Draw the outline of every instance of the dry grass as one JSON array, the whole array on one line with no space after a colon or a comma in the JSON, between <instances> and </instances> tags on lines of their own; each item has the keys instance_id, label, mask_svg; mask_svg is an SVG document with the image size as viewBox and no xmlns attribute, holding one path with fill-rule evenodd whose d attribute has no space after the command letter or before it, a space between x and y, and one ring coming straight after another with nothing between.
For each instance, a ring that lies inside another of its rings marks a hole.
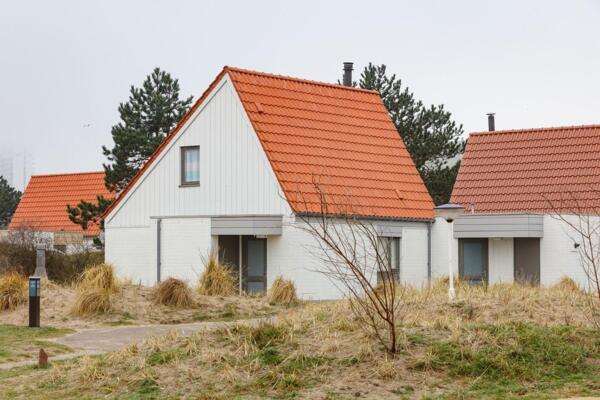
<instances>
[{"instance_id":1,"label":"dry grass","mask_svg":"<svg viewBox=\"0 0 600 400\"><path fill-rule=\"evenodd\" d=\"M77 316L86 317L109 313L113 308L113 300L112 295L109 291L105 289L91 288L79 291L72 310L72 314Z\"/></svg>"},{"instance_id":2,"label":"dry grass","mask_svg":"<svg viewBox=\"0 0 600 400\"><path fill-rule=\"evenodd\" d=\"M154 303L177 308L191 308L194 304L193 294L191 290L185 282L174 278L169 278L154 288L152 295Z\"/></svg>"},{"instance_id":3,"label":"dry grass","mask_svg":"<svg viewBox=\"0 0 600 400\"><path fill-rule=\"evenodd\" d=\"M233 398L304 398L308 399L361 398L373 399L388 398L515 398L526 393L536 398L567 397L583 393L590 395L600 390L596 379L600 365L599 341L580 309L584 296L581 292L559 288L536 288L513 285L494 285L487 288L458 284L457 301L451 304L447 300L447 284L441 281L421 290L405 288L403 292L407 303L401 325L401 353L392 358L365 332L353 316L346 301L307 303L281 314L271 322L255 325L242 323L221 331L203 332L188 337L175 334L150 338L144 342L102 357L69 363L51 369L41 383L44 388L39 397L100 397L104 395L122 398L156 397L228 399ZM31 385L24 376L0 381L0 386Z\"/></svg>"},{"instance_id":4,"label":"dry grass","mask_svg":"<svg viewBox=\"0 0 600 400\"><path fill-rule=\"evenodd\" d=\"M270 305L264 297L238 296L232 296L226 298L200 295L192 291L194 305L189 308L175 308L154 303L154 288L125 282L121 282L121 291L111 296L113 308L108 312L95 315L80 316L72 313L73 306L77 299L80 287L73 285L60 285L43 279L41 294L41 319L44 325L60 328L66 327L76 329L112 325L172 324L208 321L220 321L268 316L278 311L280 307ZM1 317L2 323L18 325L27 325L28 311L26 302L13 310L2 312Z\"/></svg>"},{"instance_id":5,"label":"dry grass","mask_svg":"<svg viewBox=\"0 0 600 400\"><path fill-rule=\"evenodd\" d=\"M118 293L120 289L120 286L116 277L113 266L109 264L103 263L86 268L79 278L78 283L79 287L87 289L97 289L105 290L111 293Z\"/></svg>"},{"instance_id":6,"label":"dry grass","mask_svg":"<svg viewBox=\"0 0 600 400\"><path fill-rule=\"evenodd\" d=\"M12 310L22 304L27 302L28 279L17 272L9 272L0 276L0 311Z\"/></svg>"},{"instance_id":7,"label":"dry grass","mask_svg":"<svg viewBox=\"0 0 600 400\"><path fill-rule=\"evenodd\" d=\"M293 281L284 279L283 277L279 276L274 281L268 294L268 300L270 304L277 304L286 306L290 306L298 303L298 299L295 285Z\"/></svg>"},{"instance_id":8,"label":"dry grass","mask_svg":"<svg viewBox=\"0 0 600 400\"><path fill-rule=\"evenodd\" d=\"M237 293L237 282L236 278L231 271L226 265L219 263L216 252L211 252L208 256L204 258L205 269L199 281L198 291L201 295L212 296L231 296Z\"/></svg>"},{"instance_id":9,"label":"dry grass","mask_svg":"<svg viewBox=\"0 0 600 400\"><path fill-rule=\"evenodd\" d=\"M77 295L70 313L75 316L86 317L109 313L113 310L114 300L114 296L120 292L121 286L118 282L113 267L109 264L104 263L86 268L79 278L77 285Z\"/></svg>"},{"instance_id":10,"label":"dry grass","mask_svg":"<svg viewBox=\"0 0 600 400\"><path fill-rule=\"evenodd\" d=\"M566 291L581 291L581 289L577 283L572 279L568 277L563 277L555 286L556 289Z\"/></svg>"}]
</instances>

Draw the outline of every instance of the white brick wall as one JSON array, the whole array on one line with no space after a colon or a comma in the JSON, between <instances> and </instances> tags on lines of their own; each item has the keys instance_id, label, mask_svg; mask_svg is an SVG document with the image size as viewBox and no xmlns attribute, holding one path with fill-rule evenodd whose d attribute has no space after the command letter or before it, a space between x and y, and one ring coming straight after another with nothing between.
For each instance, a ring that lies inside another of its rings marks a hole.
<instances>
[{"instance_id":1,"label":"white brick wall","mask_svg":"<svg viewBox=\"0 0 600 400\"><path fill-rule=\"evenodd\" d=\"M432 226L432 278L448 277L449 273L449 257L448 253L449 229L449 225L443 218L436 218L436 219ZM452 252L452 262L454 275L458 277L458 240L454 239L453 238L452 243L453 254Z\"/></svg>"},{"instance_id":2,"label":"white brick wall","mask_svg":"<svg viewBox=\"0 0 600 400\"><path fill-rule=\"evenodd\" d=\"M544 217L544 236L541 240L540 244L541 256L541 283L544 285L550 285L556 283L562 278L566 276L570 277L585 288L587 284L586 276L582 267L579 251L573 247L575 242L581 243L581 239L567 224L548 215ZM576 221L576 216L567 217L572 221Z\"/></svg>"},{"instance_id":3,"label":"white brick wall","mask_svg":"<svg viewBox=\"0 0 600 400\"><path fill-rule=\"evenodd\" d=\"M212 248L212 243L210 231L210 218L167 218L162 220L161 225L161 280L172 277L187 281L191 285L195 287L200 276L204 270L203 257L207 257Z\"/></svg>"},{"instance_id":4,"label":"white brick wall","mask_svg":"<svg viewBox=\"0 0 600 400\"><path fill-rule=\"evenodd\" d=\"M488 239L489 265L489 284L502 283L512 283L514 280L514 243L513 238L502 238L498 239Z\"/></svg>"},{"instance_id":5,"label":"white brick wall","mask_svg":"<svg viewBox=\"0 0 600 400\"><path fill-rule=\"evenodd\" d=\"M343 294L338 285L330 280L324 274L326 267L318 255L318 244L310 234L299 227L303 223L292 218L284 221L283 232L281 236L269 237L267 246L268 256L268 287L275 278L280 275L293 280L297 286L298 294L304 299L326 299L341 298ZM427 223L413 224L402 229L401 250L401 281L419 287L427 282Z\"/></svg>"},{"instance_id":6,"label":"white brick wall","mask_svg":"<svg viewBox=\"0 0 600 400\"><path fill-rule=\"evenodd\" d=\"M156 279L156 226L149 225L147 226L124 228L114 228L106 227L105 234L105 258L106 262L113 264L119 277L124 278L131 278L134 283L140 283L146 285L151 285L155 283Z\"/></svg>"}]
</instances>

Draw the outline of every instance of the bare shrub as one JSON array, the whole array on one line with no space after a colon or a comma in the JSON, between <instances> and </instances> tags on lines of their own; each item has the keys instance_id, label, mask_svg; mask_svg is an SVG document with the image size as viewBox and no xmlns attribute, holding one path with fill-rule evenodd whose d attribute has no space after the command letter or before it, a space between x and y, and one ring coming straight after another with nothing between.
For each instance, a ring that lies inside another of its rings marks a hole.
<instances>
[{"instance_id":1,"label":"bare shrub","mask_svg":"<svg viewBox=\"0 0 600 400\"><path fill-rule=\"evenodd\" d=\"M589 192L585 194L585 198L575 193L563 193L558 201L545 198L553 211L553 218L563 222L570 230L570 235L579 253L582 269L586 278L586 287L582 288L589 294L587 301L587 311L590 318L600 331L600 191L591 187Z\"/></svg>"},{"instance_id":2,"label":"bare shrub","mask_svg":"<svg viewBox=\"0 0 600 400\"><path fill-rule=\"evenodd\" d=\"M52 249L50 239L32 228L23 228L9 231L7 239L0 242L0 273L15 270L26 276L32 275L36 267L36 250L40 247L46 249L46 269L49 279L56 282L67 283L74 282L86 266L103 263L104 257L103 252L90 249L89 246L82 246L72 254L66 254Z\"/></svg>"},{"instance_id":3,"label":"bare shrub","mask_svg":"<svg viewBox=\"0 0 600 400\"><path fill-rule=\"evenodd\" d=\"M24 276L17 272L10 272L0 276L0 311L11 310L24 303L27 302L27 293L28 285L27 280Z\"/></svg>"},{"instance_id":4,"label":"bare shrub","mask_svg":"<svg viewBox=\"0 0 600 400\"><path fill-rule=\"evenodd\" d=\"M352 312L362 328L372 334L392 355L399 351L399 325L404 304L403 296L406 288L399 284L392 263L391 246L387 245L378 226L369 219L360 216L354 209L365 211L363 207L354 208L349 200L326 193L325 186L313 179L313 191L317 197L309 200L300 193L306 210L313 210L302 215L303 229L313 237L317 244L312 252L323 262L322 272L347 295ZM318 204L316 213L314 203Z\"/></svg>"},{"instance_id":5,"label":"bare shrub","mask_svg":"<svg viewBox=\"0 0 600 400\"><path fill-rule=\"evenodd\" d=\"M290 280L287 280L280 276L278 276L274 281L268 294L268 300L271 305L278 304L288 306L296 304L298 301L298 299L294 282Z\"/></svg>"},{"instance_id":6,"label":"bare shrub","mask_svg":"<svg viewBox=\"0 0 600 400\"><path fill-rule=\"evenodd\" d=\"M214 296L230 296L237 293L236 280L235 276L227 266L219 262L217 256L216 252L211 252L208 256L203 259L205 265L205 269L199 280L198 291L201 295Z\"/></svg>"},{"instance_id":7,"label":"bare shrub","mask_svg":"<svg viewBox=\"0 0 600 400\"><path fill-rule=\"evenodd\" d=\"M155 287L152 293L153 303L179 308L189 308L194 305L194 301L191 289L188 286L186 282L173 278L168 278Z\"/></svg>"}]
</instances>

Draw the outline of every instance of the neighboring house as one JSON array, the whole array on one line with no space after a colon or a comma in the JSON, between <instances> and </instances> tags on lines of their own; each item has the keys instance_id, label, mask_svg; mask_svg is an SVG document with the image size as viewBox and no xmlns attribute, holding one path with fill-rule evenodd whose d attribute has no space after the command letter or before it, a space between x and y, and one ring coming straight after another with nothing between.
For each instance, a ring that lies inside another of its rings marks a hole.
<instances>
[{"instance_id":1,"label":"neighboring house","mask_svg":"<svg viewBox=\"0 0 600 400\"><path fill-rule=\"evenodd\" d=\"M264 292L278 275L295 280L300 295L305 298L322 299L339 297L340 293L323 274L321 261L310 249L315 240L301 228L303 216L321 212L313 181L322 182L327 191L336 196L338 204L380 227L382 234L400 253L393 261L402 281L418 285L427 281L429 268L429 233L433 215L432 201L377 92L342 86L225 67L105 214L106 261L115 265L118 273L144 284L152 284L171 276L195 283L203 269L202 257L218 247L221 259L242 273L241 288L248 292Z\"/></svg>"},{"instance_id":2,"label":"neighboring house","mask_svg":"<svg viewBox=\"0 0 600 400\"><path fill-rule=\"evenodd\" d=\"M583 214L600 212L600 125L520 130L474 133L470 135L450 202L464 206L466 213L454 222L454 234L458 247L458 272L464 279L494 283L522 280L545 285L554 284L564 277L571 277L583 286L587 281L581 264L580 253L581 238L556 216L561 215L575 222L575 201L585 209L596 209ZM443 264L436 267L442 274L445 270ZM437 226L445 221L436 221Z\"/></svg>"},{"instance_id":3,"label":"neighboring house","mask_svg":"<svg viewBox=\"0 0 600 400\"><path fill-rule=\"evenodd\" d=\"M75 206L81 201L96 202L96 196L101 195L108 199L114 197L106 188L104 182L104 172L90 172L88 173L75 173L44 175L32 175L9 225L9 233L16 235L27 232L31 233L35 232L37 239L52 248L63 251L71 252L90 247L94 238L101 234L99 225L90 224L86 230L70 221L67 212L67 205Z\"/></svg>"}]
</instances>

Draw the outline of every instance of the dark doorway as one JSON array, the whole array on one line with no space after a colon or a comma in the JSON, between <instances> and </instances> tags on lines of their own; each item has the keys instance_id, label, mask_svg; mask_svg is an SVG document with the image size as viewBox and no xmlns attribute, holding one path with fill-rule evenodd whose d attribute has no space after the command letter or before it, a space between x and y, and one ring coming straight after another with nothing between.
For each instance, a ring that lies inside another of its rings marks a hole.
<instances>
[{"instance_id":1,"label":"dark doorway","mask_svg":"<svg viewBox=\"0 0 600 400\"><path fill-rule=\"evenodd\" d=\"M459 239L459 273L460 279L466 281L471 284L487 284L488 274L488 238L466 238L464 239Z\"/></svg>"},{"instance_id":2,"label":"dark doorway","mask_svg":"<svg viewBox=\"0 0 600 400\"><path fill-rule=\"evenodd\" d=\"M242 269L243 279L242 284L243 288L246 293L258 293L266 291L267 279L266 280L267 268L267 240L263 238L258 238L251 236L243 236L242 243L242 253L243 265Z\"/></svg>"},{"instance_id":3,"label":"dark doorway","mask_svg":"<svg viewBox=\"0 0 600 400\"><path fill-rule=\"evenodd\" d=\"M239 283L239 267L240 257L239 259L240 251L240 235L218 235L218 249L219 247L218 256L219 262L226 265L230 268L232 272L237 278Z\"/></svg>"},{"instance_id":4,"label":"dark doorway","mask_svg":"<svg viewBox=\"0 0 600 400\"><path fill-rule=\"evenodd\" d=\"M516 282L524 284L536 285L536 286L540 284L540 242L539 238L514 238L514 278Z\"/></svg>"}]
</instances>

